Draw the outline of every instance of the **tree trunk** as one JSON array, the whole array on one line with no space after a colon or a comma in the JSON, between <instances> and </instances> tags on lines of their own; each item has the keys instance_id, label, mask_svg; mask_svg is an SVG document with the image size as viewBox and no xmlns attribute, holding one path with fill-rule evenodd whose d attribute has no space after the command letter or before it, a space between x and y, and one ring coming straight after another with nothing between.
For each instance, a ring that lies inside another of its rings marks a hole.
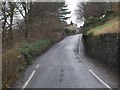
<instances>
[{"instance_id":1,"label":"tree trunk","mask_svg":"<svg viewBox=\"0 0 120 90\"><path fill-rule=\"evenodd\" d=\"M28 40L28 28L27 17L25 17L25 38L27 42Z\"/></svg>"},{"instance_id":2,"label":"tree trunk","mask_svg":"<svg viewBox=\"0 0 120 90\"><path fill-rule=\"evenodd\" d=\"M13 12L11 11L10 19L9 32L9 41L10 39L9 43L12 48L13 46L13 34L12 30L13 18Z\"/></svg>"}]
</instances>

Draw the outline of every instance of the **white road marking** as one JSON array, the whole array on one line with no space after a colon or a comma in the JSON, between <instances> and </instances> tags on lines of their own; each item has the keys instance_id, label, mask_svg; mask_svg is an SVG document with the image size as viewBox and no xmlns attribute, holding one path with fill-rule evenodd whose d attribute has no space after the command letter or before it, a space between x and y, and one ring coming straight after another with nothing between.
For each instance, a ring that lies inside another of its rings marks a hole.
<instances>
[{"instance_id":1,"label":"white road marking","mask_svg":"<svg viewBox=\"0 0 120 90\"><path fill-rule=\"evenodd\" d=\"M27 86L33 77L36 71L34 70L28 79L23 86L21 90L24 90Z\"/></svg>"},{"instance_id":2,"label":"white road marking","mask_svg":"<svg viewBox=\"0 0 120 90\"><path fill-rule=\"evenodd\" d=\"M36 71L34 70L28 79L23 86L21 90L24 90L27 86L33 77ZM36 65L35 69L37 69L39 66L40 65Z\"/></svg>"},{"instance_id":3,"label":"white road marking","mask_svg":"<svg viewBox=\"0 0 120 90\"><path fill-rule=\"evenodd\" d=\"M37 69L39 66L38 64L35 68Z\"/></svg>"},{"instance_id":4,"label":"white road marking","mask_svg":"<svg viewBox=\"0 0 120 90\"><path fill-rule=\"evenodd\" d=\"M91 72L94 77L95 77L103 84L108 88L111 90L112 90L112 88L102 80L91 70L88 71Z\"/></svg>"}]
</instances>

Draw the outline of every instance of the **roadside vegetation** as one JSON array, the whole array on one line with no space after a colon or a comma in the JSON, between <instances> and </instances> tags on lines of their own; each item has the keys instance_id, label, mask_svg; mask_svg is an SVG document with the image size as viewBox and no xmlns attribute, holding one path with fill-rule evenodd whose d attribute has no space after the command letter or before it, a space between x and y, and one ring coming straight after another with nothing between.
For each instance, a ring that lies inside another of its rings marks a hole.
<instances>
[{"instance_id":1,"label":"roadside vegetation","mask_svg":"<svg viewBox=\"0 0 120 90\"><path fill-rule=\"evenodd\" d=\"M120 32L118 28L118 17L114 18L111 18L108 22L107 20L104 24L96 26L96 27L90 29L83 32L83 40L85 48L86 54L98 61L108 66L110 66L110 68L115 68L113 67L117 68L116 67L118 68L119 64L118 66L118 55L119 43L118 39L120 34Z\"/></svg>"},{"instance_id":2,"label":"roadside vegetation","mask_svg":"<svg viewBox=\"0 0 120 90\"><path fill-rule=\"evenodd\" d=\"M64 29L66 35L74 35L76 31L77 30L71 29L65 28L67 29Z\"/></svg>"},{"instance_id":3,"label":"roadside vegetation","mask_svg":"<svg viewBox=\"0 0 120 90\"><path fill-rule=\"evenodd\" d=\"M32 60L33 60L38 56L40 55L48 49L51 45L52 44L50 40L46 39L45 40L41 40L33 43L25 43L22 45L18 47L16 47L13 49L8 50L7 52L3 54L3 67L4 71L3 69L4 76L2 76L6 78L3 78L3 85L6 85L2 87L6 87L9 88L16 80L17 79L19 78L21 71L25 70L26 66L27 65L31 64Z\"/></svg>"},{"instance_id":4,"label":"roadside vegetation","mask_svg":"<svg viewBox=\"0 0 120 90\"><path fill-rule=\"evenodd\" d=\"M102 25L97 26L93 28L92 28L86 32L87 35L92 34L93 35L97 35L111 33L120 33L119 29L118 28L118 17L114 17L116 18L111 18L110 20L106 22Z\"/></svg>"},{"instance_id":5,"label":"roadside vegetation","mask_svg":"<svg viewBox=\"0 0 120 90\"><path fill-rule=\"evenodd\" d=\"M86 54L92 58L104 64L105 65L110 66L111 69L117 68L119 67L118 62L119 62L118 57L119 57L118 52L119 48L119 37L120 33L119 26L119 7L120 3L118 2L110 3L100 2L102 3L93 2L90 2L86 3L80 3L80 8L84 9L83 10L82 13L80 9L79 13L80 11L82 14L83 18L84 16L83 34L83 41L85 49ZM118 71L117 69L114 71ZM81 16L80 14L79 18Z\"/></svg>"},{"instance_id":6,"label":"roadside vegetation","mask_svg":"<svg viewBox=\"0 0 120 90\"><path fill-rule=\"evenodd\" d=\"M2 25L0 28L0 32L2 32L2 62L3 60L2 67L2 82L3 88L10 88L20 76L23 71L25 70L26 66L32 62L35 58L45 52L50 46L64 38L67 35L75 34L75 30L73 29L69 30L71 29L64 28L68 26L67 25L65 21L71 17L66 17L66 15L72 13L67 10L67 6L64 2L59 3L55 2L54 3L44 2L39 3L33 2L29 2L25 1L27 2L0 2L0 24ZM78 12L82 13L80 14L79 15L79 19L83 19L85 23L83 27L83 38L87 41L85 45L87 50L92 54L100 57L101 57L103 51L106 51L105 57L112 56L112 60L114 57L113 51L114 49L115 53L118 48L115 48L117 44L116 35L113 37L115 40L111 39L111 35L109 36L111 40L106 41L104 45L101 44L106 36L102 38L100 42L101 43L90 43L92 42L99 41L100 39L94 40L97 38L92 35L97 35L111 33L116 33L117 31L117 27L116 27L118 24L116 15L118 10L116 8L117 4L115 3L96 3L89 2L85 3L80 3L80 8ZM101 49L99 46L105 46ZM114 47L111 47L110 48L111 44ZM108 49L104 49L107 47L109 47ZM115 45L112 44L115 43ZM93 46L93 48L90 47ZM111 51L108 51L110 49ZM110 54L107 53L110 52ZM116 41L114 42L111 41ZM108 42L113 42L111 43Z\"/></svg>"},{"instance_id":7,"label":"roadside vegetation","mask_svg":"<svg viewBox=\"0 0 120 90\"><path fill-rule=\"evenodd\" d=\"M1 2L0 5L1 5L0 10L0 22L2 25L2 27L0 27L0 31L2 32L2 62L3 60L2 67L2 82L3 88L9 88L13 86L16 81L20 77L21 73L25 70L26 66L32 62L36 57L42 54L47 50L48 50L50 46L54 44L63 39L65 35L64 28L66 24L65 20L66 20L70 17L65 17L66 14L70 14L70 12L67 12L67 9L61 9L68 6L63 3L64 2L59 3L55 2L53 3L45 2L41 3L31 2Z\"/></svg>"},{"instance_id":8,"label":"roadside vegetation","mask_svg":"<svg viewBox=\"0 0 120 90\"><path fill-rule=\"evenodd\" d=\"M46 51L44 50L47 50L49 46L51 46L52 43L50 43L52 42L48 39L44 40L41 40L34 43L27 43L18 48L17 47L17 52L24 56L27 63L29 64L31 61L44 52Z\"/></svg>"}]
</instances>

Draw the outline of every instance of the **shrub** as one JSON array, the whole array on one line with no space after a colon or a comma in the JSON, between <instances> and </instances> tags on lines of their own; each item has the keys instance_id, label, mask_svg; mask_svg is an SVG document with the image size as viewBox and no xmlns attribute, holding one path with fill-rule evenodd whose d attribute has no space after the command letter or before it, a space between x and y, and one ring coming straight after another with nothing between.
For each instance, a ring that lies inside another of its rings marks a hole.
<instances>
[{"instance_id":1,"label":"shrub","mask_svg":"<svg viewBox=\"0 0 120 90\"><path fill-rule=\"evenodd\" d=\"M66 28L64 30L66 34L70 33L70 30Z\"/></svg>"},{"instance_id":2,"label":"shrub","mask_svg":"<svg viewBox=\"0 0 120 90\"><path fill-rule=\"evenodd\" d=\"M77 30L70 30L73 35L76 31Z\"/></svg>"},{"instance_id":3,"label":"shrub","mask_svg":"<svg viewBox=\"0 0 120 90\"><path fill-rule=\"evenodd\" d=\"M107 21L108 21L108 19L109 17L105 15L104 15L100 17L89 17L88 20L87 19L83 27L84 29L84 31L90 30L90 29L103 24Z\"/></svg>"},{"instance_id":4,"label":"shrub","mask_svg":"<svg viewBox=\"0 0 120 90\"><path fill-rule=\"evenodd\" d=\"M22 46L18 49L17 50L18 52L24 56L28 63L34 58L41 54L43 52L51 45L51 41L47 39L45 40L41 40L34 43L27 43Z\"/></svg>"},{"instance_id":5,"label":"shrub","mask_svg":"<svg viewBox=\"0 0 120 90\"><path fill-rule=\"evenodd\" d=\"M68 35L75 34L76 30L72 29L66 29L68 28L64 29L65 33Z\"/></svg>"}]
</instances>

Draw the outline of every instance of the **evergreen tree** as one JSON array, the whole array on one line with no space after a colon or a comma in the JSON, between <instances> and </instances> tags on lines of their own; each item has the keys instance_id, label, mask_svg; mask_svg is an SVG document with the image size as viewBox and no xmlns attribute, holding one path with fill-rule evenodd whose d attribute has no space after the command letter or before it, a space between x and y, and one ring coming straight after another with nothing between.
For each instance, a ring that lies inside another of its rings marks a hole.
<instances>
[{"instance_id":1,"label":"evergreen tree","mask_svg":"<svg viewBox=\"0 0 120 90\"><path fill-rule=\"evenodd\" d=\"M65 5L59 9L59 17L60 19L64 24L66 21L67 20L71 17L66 16L69 15L70 15L71 11L69 11L67 7L69 6L67 5Z\"/></svg>"}]
</instances>

